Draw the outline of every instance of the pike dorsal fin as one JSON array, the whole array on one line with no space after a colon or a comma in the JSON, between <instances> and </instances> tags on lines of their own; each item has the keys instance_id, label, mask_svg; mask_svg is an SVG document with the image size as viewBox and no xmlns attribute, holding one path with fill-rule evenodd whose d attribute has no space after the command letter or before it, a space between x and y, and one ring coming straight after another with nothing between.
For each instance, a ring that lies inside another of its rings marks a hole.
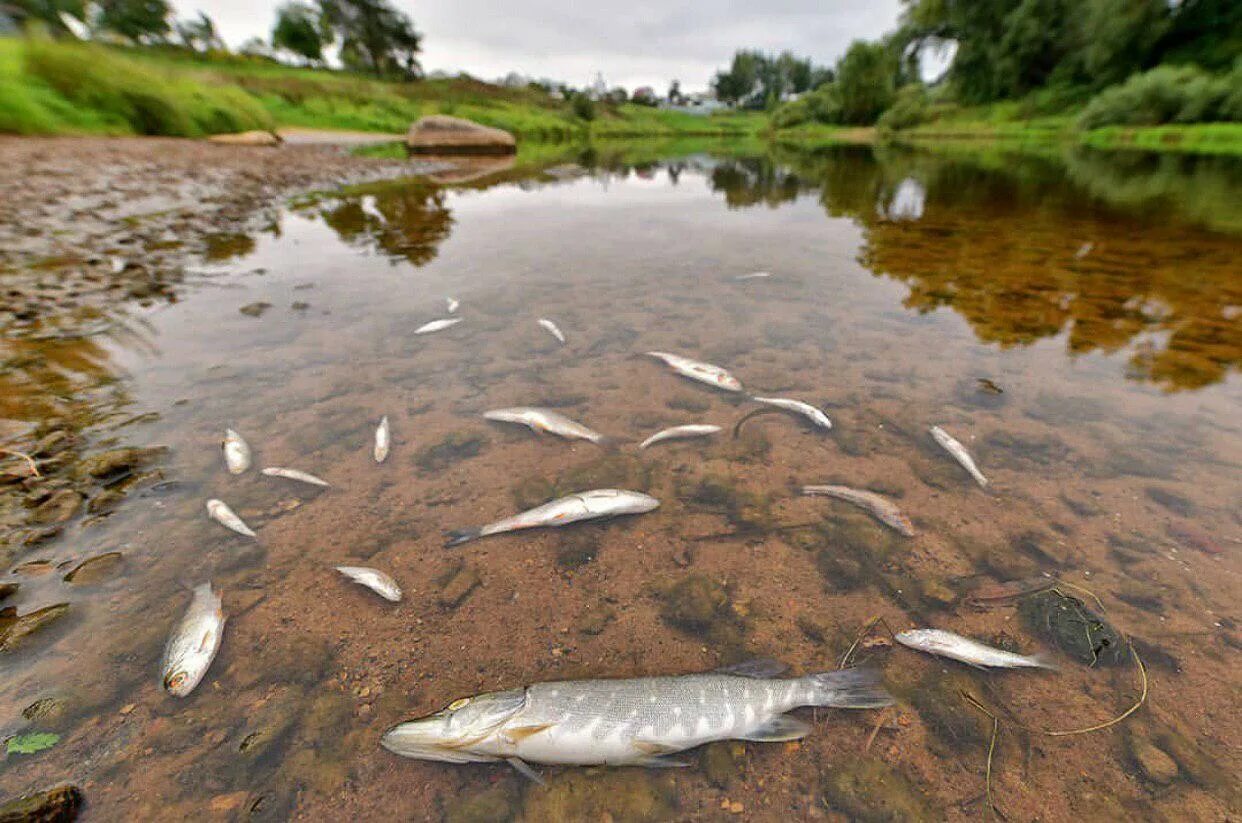
<instances>
[{"instance_id":1,"label":"pike dorsal fin","mask_svg":"<svg viewBox=\"0 0 1242 823\"><path fill-rule=\"evenodd\" d=\"M779 661L768 658L758 658L714 669L714 673L759 679L777 677L788 669L787 665Z\"/></svg>"}]
</instances>

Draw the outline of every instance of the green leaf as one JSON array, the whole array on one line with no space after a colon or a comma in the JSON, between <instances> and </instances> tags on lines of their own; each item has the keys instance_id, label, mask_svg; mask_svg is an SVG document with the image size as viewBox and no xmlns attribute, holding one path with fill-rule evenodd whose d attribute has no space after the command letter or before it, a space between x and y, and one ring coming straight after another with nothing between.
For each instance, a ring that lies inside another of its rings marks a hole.
<instances>
[{"instance_id":1,"label":"green leaf","mask_svg":"<svg viewBox=\"0 0 1242 823\"><path fill-rule=\"evenodd\" d=\"M9 738L7 742L7 754L32 754L53 747L60 739L60 735L53 733L28 733Z\"/></svg>"}]
</instances>

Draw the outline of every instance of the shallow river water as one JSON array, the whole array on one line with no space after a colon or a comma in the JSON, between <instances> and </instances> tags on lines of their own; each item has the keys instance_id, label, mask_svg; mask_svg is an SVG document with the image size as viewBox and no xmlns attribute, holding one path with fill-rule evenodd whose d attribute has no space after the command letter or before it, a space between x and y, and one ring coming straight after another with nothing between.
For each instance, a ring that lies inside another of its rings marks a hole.
<instances>
[{"instance_id":1,"label":"shallow river water","mask_svg":"<svg viewBox=\"0 0 1242 823\"><path fill-rule=\"evenodd\" d=\"M410 180L298 200L254 237L221 238L178 303L128 311L88 340L32 342L16 354L56 365L7 393L6 417L61 404L72 386L104 412L90 434L99 444L168 445L160 481L136 485L108 517L86 516L13 560L18 613L69 602L69 615L0 660L0 732L59 735L49 748L0 761L0 796L71 780L84 790L87 819L417 819L421 820L974 819L987 814L987 793L1004 820L1225 820L1238 813L1242 466L1242 176L1236 167L1139 158L956 158L854 149L759 156L726 148L634 162L597 153L453 187ZM543 768L543 787L501 765L450 765L401 759L378 747L384 729L465 696L544 680L698 672L757 656L781 659L799 673L835 669L852 645L851 660L880 668L899 704L884 711L800 711L814 729L802 742L717 744L691 754L685 770ZM609 523L500 536L445 549L443 532L486 522L563 494L604 486L647 491L662 502L655 512ZM195 693L180 701L161 691L159 655L195 584L210 579L222 593L227 625L220 653ZM985 672L893 645L886 628L938 627L1056 661L1058 671ZM800 398L826 410L835 427L824 433L778 413L736 424L755 404L683 379L642 352L671 351L728 368L752 393ZM616 439L606 448L485 422L482 411L512 405L549 406ZM841 502L798 496L799 485L828 483L871 489L898 503L918 532L906 540ZM337 575L340 564L383 568L401 584L406 598L394 606ZM992 485L983 491L927 434L940 424L969 449ZM219 444L226 426L242 432L255 452L255 468L236 478L225 471ZM720 436L636 449L655 430L684 423L718 423ZM224 531L203 510L210 497L225 499L259 532L257 542ZM325 492L257 474L266 465L299 467L332 482ZM66 583L72 564L109 551L122 556L107 572ZM380 466L371 458L372 431L385 414L392 424L392 455ZM411 331L445 314L445 297L459 299L461 324L428 336ZM1002 599L996 584L1044 579L1056 589ZM1145 704L1122 722L1084 735L1047 735L1106 723L1140 700ZM568 340L561 346L535 320L553 318Z\"/></svg>"}]
</instances>

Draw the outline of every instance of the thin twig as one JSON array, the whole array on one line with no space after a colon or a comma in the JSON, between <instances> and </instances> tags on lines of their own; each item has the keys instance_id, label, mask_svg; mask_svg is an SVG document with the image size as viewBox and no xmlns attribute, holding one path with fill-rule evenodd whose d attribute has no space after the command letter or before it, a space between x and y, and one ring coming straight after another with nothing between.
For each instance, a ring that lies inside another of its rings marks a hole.
<instances>
[{"instance_id":1,"label":"thin twig","mask_svg":"<svg viewBox=\"0 0 1242 823\"><path fill-rule=\"evenodd\" d=\"M5 454L24 459L28 464L35 477L41 477L41 474L34 459L29 455L23 452L7 449L0 449L0 454Z\"/></svg>"},{"instance_id":2,"label":"thin twig","mask_svg":"<svg viewBox=\"0 0 1242 823\"><path fill-rule=\"evenodd\" d=\"M992 765L996 741L998 736L999 724L998 718L976 698L968 692L961 690L959 694L976 708L992 719L993 725L988 751L986 765L985 788L987 803L988 814L997 813L992 799L991 780Z\"/></svg>"},{"instance_id":3,"label":"thin twig","mask_svg":"<svg viewBox=\"0 0 1242 823\"><path fill-rule=\"evenodd\" d=\"M1106 722L1081 729L1067 730L1046 730L1042 733L1052 736L1068 736L1088 733L1108 728L1122 721L1139 709L1145 702L1148 692L1148 680L1145 668L1132 642L1127 641L1132 655L1139 670L1142 686L1141 696L1137 702L1120 715Z\"/></svg>"},{"instance_id":4,"label":"thin twig","mask_svg":"<svg viewBox=\"0 0 1242 823\"><path fill-rule=\"evenodd\" d=\"M891 636L893 632L881 615L876 615L867 622L860 631L851 645L841 659L838 668L842 669L846 668L850 658L857 647L864 637L878 624L882 623Z\"/></svg>"},{"instance_id":5,"label":"thin twig","mask_svg":"<svg viewBox=\"0 0 1242 823\"><path fill-rule=\"evenodd\" d=\"M875 725L868 738L863 750L864 753L868 752L875 740L886 719L889 707L885 707L880 711Z\"/></svg>"},{"instance_id":6,"label":"thin twig","mask_svg":"<svg viewBox=\"0 0 1242 823\"><path fill-rule=\"evenodd\" d=\"M1070 587L1086 594L1092 598L1097 604L1101 611L1106 611L1105 607L1100 598L1087 588L1057 578L1056 584ZM1064 593L1056 592L1064 597ZM1054 587L1053 591L1057 591Z\"/></svg>"}]
</instances>

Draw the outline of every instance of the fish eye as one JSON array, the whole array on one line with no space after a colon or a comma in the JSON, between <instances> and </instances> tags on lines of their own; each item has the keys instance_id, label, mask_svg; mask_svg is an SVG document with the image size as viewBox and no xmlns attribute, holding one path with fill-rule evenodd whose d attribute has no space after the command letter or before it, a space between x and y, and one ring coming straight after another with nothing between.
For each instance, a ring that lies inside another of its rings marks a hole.
<instances>
[{"instance_id":1,"label":"fish eye","mask_svg":"<svg viewBox=\"0 0 1242 823\"><path fill-rule=\"evenodd\" d=\"M165 679L165 688L171 691L181 686L186 680L188 676L185 672L181 671L169 675Z\"/></svg>"},{"instance_id":2,"label":"fish eye","mask_svg":"<svg viewBox=\"0 0 1242 823\"><path fill-rule=\"evenodd\" d=\"M448 710L455 711L463 708L471 702L470 697L464 697L456 700L449 704Z\"/></svg>"}]
</instances>

